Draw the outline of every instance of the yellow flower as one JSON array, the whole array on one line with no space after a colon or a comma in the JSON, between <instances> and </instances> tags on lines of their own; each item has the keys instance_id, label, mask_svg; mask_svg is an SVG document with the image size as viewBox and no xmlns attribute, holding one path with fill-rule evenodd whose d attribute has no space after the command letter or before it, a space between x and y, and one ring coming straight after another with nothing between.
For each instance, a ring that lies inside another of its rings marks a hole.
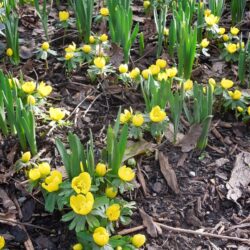
<instances>
[{"instance_id":1,"label":"yellow flower","mask_svg":"<svg viewBox=\"0 0 250 250\"><path fill-rule=\"evenodd\" d=\"M224 35L224 34L226 30L225 28L221 27L220 29L219 27L218 34L220 35Z\"/></svg>"},{"instance_id":2,"label":"yellow flower","mask_svg":"<svg viewBox=\"0 0 250 250\"><path fill-rule=\"evenodd\" d=\"M212 14L208 15L210 16L205 16L205 20L208 26L212 26L218 23L219 21L219 17L215 16Z\"/></svg>"},{"instance_id":3,"label":"yellow flower","mask_svg":"<svg viewBox=\"0 0 250 250\"><path fill-rule=\"evenodd\" d=\"M132 112L133 114L132 110L128 111L130 110L125 109L123 113L120 114L120 123L123 124L124 124L130 121L132 117Z\"/></svg>"},{"instance_id":4,"label":"yellow flower","mask_svg":"<svg viewBox=\"0 0 250 250\"><path fill-rule=\"evenodd\" d=\"M213 78L209 78L208 83L209 81L209 84L214 86L215 87L216 86L216 82Z\"/></svg>"},{"instance_id":5,"label":"yellow flower","mask_svg":"<svg viewBox=\"0 0 250 250\"><path fill-rule=\"evenodd\" d=\"M153 65L155 64L151 65L149 68L149 72L150 71L152 75L157 75L160 71L160 67L157 65Z\"/></svg>"},{"instance_id":6,"label":"yellow flower","mask_svg":"<svg viewBox=\"0 0 250 250\"><path fill-rule=\"evenodd\" d=\"M143 78L147 80L149 77L149 76L151 73L149 69L146 69L142 71L142 74Z\"/></svg>"},{"instance_id":7,"label":"yellow flower","mask_svg":"<svg viewBox=\"0 0 250 250\"><path fill-rule=\"evenodd\" d=\"M238 105L237 110L240 114L241 113L243 112L243 108L239 106Z\"/></svg>"},{"instance_id":8,"label":"yellow flower","mask_svg":"<svg viewBox=\"0 0 250 250\"><path fill-rule=\"evenodd\" d=\"M97 68L102 69L105 67L106 63L105 58L103 57L97 57L94 59L94 63Z\"/></svg>"},{"instance_id":9,"label":"yellow flower","mask_svg":"<svg viewBox=\"0 0 250 250\"><path fill-rule=\"evenodd\" d=\"M162 69L166 68L167 64L166 60L162 59L157 59L156 64L158 66Z\"/></svg>"},{"instance_id":10,"label":"yellow flower","mask_svg":"<svg viewBox=\"0 0 250 250\"><path fill-rule=\"evenodd\" d=\"M145 235L141 234L137 234L133 236L131 242L132 240L132 244L137 248L140 248L141 247L145 244L146 240L146 239Z\"/></svg>"},{"instance_id":11,"label":"yellow flower","mask_svg":"<svg viewBox=\"0 0 250 250\"><path fill-rule=\"evenodd\" d=\"M93 239L94 241L97 245L102 247L102 246L106 245L109 241L109 235L107 231L104 227L99 227L95 229L93 235Z\"/></svg>"},{"instance_id":12,"label":"yellow flower","mask_svg":"<svg viewBox=\"0 0 250 250\"><path fill-rule=\"evenodd\" d=\"M109 206L106 211L106 215L110 222L111 221L116 221L118 220L120 216L121 210L120 210L121 208L119 204L114 204L110 206Z\"/></svg>"},{"instance_id":13,"label":"yellow flower","mask_svg":"<svg viewBox=\"0 0 250 250\"><path fill-rule=\"evenodd\" d=\"M118 171L118 175L121 180L128 182L132 181L135 177L135 173L131 168L126 166L125 164L124 166L120 167Z\"/></svg>"},{"instance_id":14,"label":"yellow flower","mask_svg":"<svg viewBox=\"0 0 250 250\"><path fill-rule=\"evenodd\" d=\"M247 109L248 114L250 117L250 105Z\"/></svg>"},{"instance_id":15,"label":"yellow flower","mask_svg":"<svg viewBox=\"0 0 250 250\"><path fill-rule=\"evenodd\" d=\"M140 74L140 69L136 67L137 68L135 68L132 70L131 71L129 74L130 78L132 79L136 79Z\"/></svg>"},{"instance_id":16,"label":"yellow flower","mask_svg":"<svg viewBox=\"0 0 250 250\"><path fill-rule=\"evenodd\" d=\"M46 162L43 162L43 163L38 164L38 169L42 177L44 177L50 174L51 169L50 165Z\"/></svg>"},{"instance_id":17,"label":"yellow flower","mask_svg":"<svg viewBox=\"0 0 250 250\"><path fill-rule=\"evenodd\" d=\"M33 93L36 87L36 86L35 82L31 81L30 82L26 82L22 85L22 89L25 93L29 94Z\"/></svg>"},{"instance_id":18,"label":"yellow flower","mask_svg":"<svg viewBox=\"0 0 250 250\"><path fill-rule=\"evenodd\" d=\"M209 16L211 14L211 10L210 9L206 9L205 11L204 9L204 14L205 16Z\"/></svg>"},{"instance_id":19,"label":"yellow flower","mask_svg":"<svg viewBox=\"0 0 250 250\"><path fill-rule=\"evenodd\" d=\"M158 81L160 81L165 80L165 82L168 78L168 76L166 72L160 72L157 77Z\"/></svg>"},{"instance_id":20,"label":"yellow flower","mask_svg":"<svg viewBox=\"0 0 250 250\"><path fill-rule=\"evenodd\" d=\"M224 34L223 37L222 37L225 42L227 42L229 40L229 36L226 34Z\"/></svg>"},{"instance_id":21,"label":"yellow flower","mask_svg":"<svg viewBox=\"0 0 250 250\"><path fill-rule=\"evenodd\" d=\"M105 192L105 193L108 198L112 198L111 199L116 197L118 192L117 188L113 187L106 187Z\"/></svg>"},{"instance_id":22,"label":"yellow flower","mask_svg":"<svg viewBox=\"0 0 250 250\"><path fill-rule=\"evenodd\" d=\"M168 76L168 77L172 78L176 76L178 71L177 72L177 68L175 67L173 67L168 69L167 68L166 72Z\"/></svg>"},{"instance_id":23,"label":"yellow flower","mask_svg":"<svg viewBox=\"0 0 250 250\"><path fill-rule=\"evenodd\" d=\"M69 19L69 12L67 11L59 11L59 19L61 22L66 21Z\"/></svg>"},{"instance_id":24,"label":"yellow flower","mask_svg":"<svg viewBox=\"0 0 250 250\"><path fill-rule=\"evenodd\" d=\"M41 46L42 50L47 51L49 50L50 46L48 42L43 42L43 44Z\"/></svg>"},{"instance_id":25,"label":"yellow flower","mask_svg":"<svg viewBox=\"0 0 250 250\"><path fill-rule=\"evenodd\" d=\"M3 236L0 235L0 250L4 248L5 244L5 240Z\"/></svg>"},{"instance_id":26,"label":"yellow flower","mask_svg":"<svg viewBox=\"0 0 250 250\"><path fill-rule=\"evenodd\" d=\"M94 36L91 35L89 38L89 42L92 44L95 43L95 39Z\"/></svg>"},{"instance_id":27,"label":"yellow flower","mask_svg":"<svg viewBox=\"0 0 250 250\"><path fill-rule=\"evenodd\" d=\"M230 43L227 45L226 46L227 51L231 54L235 53L237 50L237 45L233 43Z\"/></svg>"},{"instance_id":28,"label":"yellow flower","mask_svg":"<svg viewBox=\"0 0 250 250\"><path fill-rule=\"evenodd\" d=\"M164 30L164 35L167 36L169 35L169 29L165 27Z\"/></svg>"},{"instance_id":29,"label":"yellow flower","mask_svg":"<svg viewBox=\"0 0 250 250\"><path fill-rule=\"evenodd\" d=\"M137 127L143 126L141 125L144 123L144 119L142 114L135 114L132 118L132 124Z\"/></svg>"},{"instance_id":30,"label":"yellow flower","mask_svg":"<svg viewBox=\"0 0 250 250\"><path fill-rule=\"evenodd\" d=\"M32 168L34 169L30 169L29 174L29 179L33 181L35 181L41 178L41 176L40 172L38 168Z\"/></svg>"},{"instance_id":31,"label":"yellow flower","mask_svg":"<svg viewBox=\"0 0 250 250\"><path fill-rule=\"evenodd\" d=\"M100 14L103 16L108 16L109 14L109 9L108 8L104 8L104 7L100 9Z\"/></svg>"},{"instance_id":32,"label":"yellow flower","mask_svg":"<svg viewBox=\"0 0 250 250\"><path fill-rule=\"evenodd\" d=\"M76 177L75 176L72 180L71 186L77 194L83 193L81 194L86 194L90 191L91 185L91 178L88 172L84 172L82 173Z\"/></svg>"},{"instance_id":33,"label":"yellow flower","mask_svg":"<svg viewBox=\"0 0 250 250\"><path fill-rule=\"evenodd\" d=\"M83 250L84 249L82 244L80 243L76 243L78 244L73 245L72 250Z\"/></svg>"},{"instance_id":34,"label":"yellow flower","mask_svg":"<svg viewBox=\"0 0 250 250\"><path fill-rule=\"evenodd\" d=\"M128 72L128 65L126 64L121 64L119 67L119 71L122 75L123 74Z\"/></svg>"},{"instance_id":35,"label":"yellow flower","mask_svg":"<svg viewBox=\"0 0 250 250\"><path fill-rule=\"evenodd\" d=\"M69 46L65 48L65 50L68 54L69 53L71 52L71 53L76 51L76 44L73 42L72 44L68 45Z\"/></svg>"},{"instance_id":36,"label":"yellow flower","mask_svg":"<svg viewBox=\"0 0 250 250\"><path fill-rule=\"evenodd\" d=\"M184 90L187 91L191 90L193 87L193 81L189 79L190 80L185 81L183 85L184 85Z\"/></svg>"},{"instance_id":37,"label":"yellow flower","mask_svg":"<svg viewBox=\"0 0 250 250\"><path fill-rule=\"evenodd\" d=\"M230 30L231 34L235 36L239 33L240 30L239 29L235 27L231 27Z\"/></svg>"},{"instance_id":38,"label":"yellow flower","mask_svg":"<svg viewBox=\"0 0 250 250\"><path fill-rule=\"evenodd\" d=\"M222 78L220 85L221 83L222 88L227 89L231 88L231 86L232 88L234 84L233 81L223 78L223 80Z\"/></svg>"},{"instance_id":39,"label":"yellow flower","mask_svg":"<svg viewBox=\"0 0 250 250\"><path fill-rule=\"evenodd\" d=\"M15 87L14 86L14 85L19 86L20 84L19 80L18 79L14 77L15 78L9 78L8 81L11 88Z\"/></svg>"},{"instance_id":40,"label":"yellow flower","mask_svg":"<svg viewBox=\"0 0 250 250\"><path fill-rule=\"evenodd\" d=\"M239 100L240 99L242 95L241 91L237 90L236 89L233 93L232 91L232 95L230 95L233 100Z\"/></svg>"},{"instance_id":41,"label":"yellow flower","mask_svg":"<svg viewBox=\"0 0 250 250\"><path fill-rule=\"evenodd\" d=\"M70 60L74 57L74 53L72 52L67 52L64 57L66 61Z\"/></svg>"},{"instance_id":42,"label":"yellow flower","mask_svg":"<svg viewBox=\"0 0 250 250\"><path fill-rule=\"evenodd\" d=\"M89 54L91 51L91 46L86 44L84 45L83 45L82 49L84 53Z\"/></svg>"},{"instance_id":43,"label":"yellow flower","mask_svg":"<svg viewBox=\"0 0 250 250\"><path fill-rule=\"evenodd\" d=\"M121 246L117 246L116 249L117 250L123 250Z\"/></svg>"},{"instance_id":44,"label":"yellow flower","mask_svg":"<svg viewBox=\"0 0 250 250\"><path fill-rule=\"evenodd\" d=\"M147 9L150 5L150 1L144 1L143 4L144 8Z\"/></svg>"},{"instance_id":45,"label":"yellow flower","mask_svg":"<svg viewBox=\"0 0 250 250\"><path fill-rule=\"evenodd\" d=\"M200 45L203 49L204 48L208 47L209 43L210 43L207 38L205 38L201 41Z\"/></svg>"},{"instance_id":46,"label":"yellow flower","mask_svg":"<svg viewBox=\"0 0 250 250\"><path fill-rule=\"evenodd\" d=\"M106 165L102 163L98 163L96 166L95 173L96 171L97 175L102 177L106 174L107 170L107 166Z\"/></svg>"},{"instance_id":47,"label":"yellow flower","mask_svg":"<svg viewBox=\"0 0 250 250\"><path fill-rule=\"evenodd\" d=\"M21 159L22 162L25 163L29 162L31 158L31 154L30 151L26 151L28 152L23 153Z\"/></svg>"},{"instance_id":48,"label":"yellow flower","mask_svg":"<svg viewBox=\"0 0 250 250\"><path fill-rule=\"evenodd\" d=\"M62 173L56 170L52 170L54 171L51 171L50 176L46 177L45 181L42 183L42 187L49 192L51 192L58 191L60 187L59 185L62 183Z\"/></svg>"},{"instance_id":49,"label":"yellow flower","mask_svg":"<svg viewBox=\"0 0 250 250\"><path fill-rule=\"evenodd\" d=\"M35 97L31 95L28 95L27 98L27 103L30 105L35 105L36 101Z\"/></svg>"},{"instance_id":50,"label":"yellow flower","mask_svg":"<svg viewBox=\"0 0 250 250\"><path fill-rule=\"evenodd\" d=\"M74 212L81 215L86 215L90 213L92 211L94 202L94 198L92 193L90 192L89 192L85 195L81 194L75 195L77 196L73 195L70 198L70 205Z\"/></svg>"},{"instance_id":51,"label":"yellow flower","mask_svg":"<svg viewBox=\"0 0 250 250\"><path fill-rule=\"evenodd\" d=\"M59 108L55 108L51 107L49 111L50 119L55 121L59 121L63 119L65 116L65 111L63 111Z\"/></svg>"},{"instance_id":52,"label":"yellow flower","mask_svg":"<svg viewBox=\"0 0 250 250\"><path fill-rule=\"evenodd\" d=\"M108 40L108 36L106 34L102 34L99 39L102 41L100 42L106 42Z\"/></svg>"},{"instance_id":53,"label":"yellow flower","mask_svg":"<svg viewBox=\"0 0 250 250\"><path fill-rule=\"evenodd\" d=\"M46 85L46 83L42 81L39 85L37 89L37 91L42 97L46 97L46 96L50 95L50 94L52 91L52 87L50 85Z\"/></svg>"},{"instance_id":54,"label":"yellow flower","mask_svg":"<svg viewBox=\"0 0 250 250\"><path fill-rule=\"evenodd\" d=\"M165 120L166 116L166 112L159 107L160 106L156 106L154 107L153 107L150 113L150 120L154 122L161 122Z\"/></svg>"},{"instance_id":55,"label":"yellow flower","mask_svg":"<svg viewBox=\"0 0 250 250\"><path fill-rule=\"evenodd\" d=\"M10 48L9 47L6 51L6 55L9 57L12 57L13 55L13 50Z\"/></svg>"},{"instance_id":56,"label":"yellow flower","mask_svg":"<svg viewBox=\"0 0 250 250\"><path fill-rule=\"evenodd\" d=\"M245 47L245 43L244 42L238 43L237 43L236 47L237 45L237 49L241 49L240 48L244 49Z\"/></svg>"}]
</instances>

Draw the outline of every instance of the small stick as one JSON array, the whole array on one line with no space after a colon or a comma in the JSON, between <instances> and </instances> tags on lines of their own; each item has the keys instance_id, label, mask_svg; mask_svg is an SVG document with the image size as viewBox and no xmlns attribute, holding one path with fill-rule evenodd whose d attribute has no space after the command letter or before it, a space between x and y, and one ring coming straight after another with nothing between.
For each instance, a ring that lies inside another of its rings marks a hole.
<instances>
[{"instance_id":1,"label":"small stick","mask_svg":"<svg viewBox=\"0 0 250 250\"><path fill-rule=\"evenodd\" d=\"M145 228L145 226L141 225L139 226L127 229L121 230L123 231L118 232L119 235L126 235L134 232L139 231Z\"/></svg>"}]
</instances>

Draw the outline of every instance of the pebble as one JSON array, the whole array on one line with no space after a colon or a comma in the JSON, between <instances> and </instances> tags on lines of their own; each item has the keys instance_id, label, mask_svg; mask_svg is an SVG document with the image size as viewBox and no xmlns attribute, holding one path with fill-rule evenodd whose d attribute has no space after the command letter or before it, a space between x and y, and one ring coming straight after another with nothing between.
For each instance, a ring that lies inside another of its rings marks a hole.
<instances>
[{"instance_id":1,"label":"pebble","mask_svg":"<svg viewBox=\"0 0 250 250\"><path fill-rule=\"evenodd\" d=\"M195 177L196 175L196 173L194 171L190 171L189 174L190 177Z\"/></svg>"}]
</instances>

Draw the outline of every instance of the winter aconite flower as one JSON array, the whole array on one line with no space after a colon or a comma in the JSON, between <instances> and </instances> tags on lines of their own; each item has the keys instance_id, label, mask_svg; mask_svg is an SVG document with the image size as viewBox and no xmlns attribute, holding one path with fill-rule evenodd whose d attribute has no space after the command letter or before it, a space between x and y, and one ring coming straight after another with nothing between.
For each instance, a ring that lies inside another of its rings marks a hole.
<instances>
[{"instance_id":1,"label":"winter aconite flower","mask_svg":"<svg viewBox=\"0 0 250 250\"><path fill-rule=\"evenodd\" d=\"M224 34L222 38L223 38L223 41L227 42L229 40L229 36L226 34Z\"/></svg>"},{"instance_id":2,"label":"winter aconite flower","mask_svg":"<svg viewBox=\"0 0 250 250\"><path fill-rule=\"evenodd\" d=\"M158 81L160 81L165 80L165 82L168 78L168 76L166 72L160 72L157 77Z\"/></svg>"},{"instance_id":3,"label":"winter aconite flower","mask_svg":"<svg viewBox=\"0 0 250 250\"><path fill-rule=\"evenodd\" d=\"M106 42L108 40L108 36L106 34L102 34L99 39L100 39L101 42Z\"/></svg>"},{"instance_id":4,"label":"winter aconite flower","mask_svg":"<svg viewBox=\"0 0 250 250\"><path fill-rule=\"evenodd\" d=\"M239 29L235 27L231 27L230 30L231 34L235 36L239 33L240 30Z\"/></svg>"},{"instance_id":5,"label":"winter aconite flower","mask_svg":"<svg viewBox=\"0 0 250 250\"><path fill-rule=\"evenodd\" d=\"M219 17L215 16L212 14L208 15L210 16L205 16L205 20L208 26L213 26L219 22Z\"/></svg>"},{"instance_id":6,"label":"winter aconite flower","mask_svg":"<svg viewBox=\"0 0 250 250\"><path fill-rule=\"evenodd\" d=\"M51 171L50 175L47 177L46 178L42 184L42 187L49 192L54 192L59 190L60 186L59 186L62 182L62 173L56 170L52 170L54 171Z\"/></svg>"},{"instance_id":7,"label":"winter aconite flower","mask_svg":"<svg viewBox=\"0 0 250 250\"><path fill-rule=\"evenodd\" d=\"M133 236L131 242L132 240L132 244L137 248L140 248L141 247L145 244L146 240L146 239L145 235L141 234L137 234Z\"/></svg>"},{"instance_id":8,"label":"winter aconite flower","mask_svg":"<svg viewBox=\"0 0 250 250\"><path fill-rule=\"evenodd\" d=\"M65 48L65 51L68 53L77 51L76 50L76 45L73 41L72 44L68 45L69 46Z\"/></svg>"},{"instance_id":9,"label":"winter aconite flower","mask_svg":"<svg viewBox=\"0 0 250 250\"><path fill-rule=\"evenodd\" d=\"M29 178L31 181L35 181L41 178L41 174L38 168L34 168L30 170L29 173Z\"/></svg>"},{"instance_id":10,"label":"winter aconite flower","mask_svg":"<svg viewBox=\"0 0 250 250\"><path fill-rule=\"evenodd\" d=\"M21 159L22 162L25 163L29 162L31 158L31 154L30 151L26 151L28 152L23 153Z\"/></svg>"},{"instance_id":11,"label":"winter aconite flower","mask_svg":"<svg viewBox=\"0 0 250 250\"><path fill-rule=\"evenodd\" d=\"M42 50L47 51L49 50L50 46L48 42L43 42L41 46Z\"/></svg>"},{"instance_id":12,"label":"winter aconite flower","mask_svg":"<svg viewBox=\"0 0 250 250\"><path fill-rule=\"evenodd\" d=\"M209 78L208 83L209 81L209 84L214 86L215 87L216 86L216 82L213 78Z\"/></svg>"},{"instance_id":13,"label":"winter aconite flower","mask_svg":"<svg viewBox=\"0 0 250 250\"><path fill-rule=\"evenodd\" d=\"M50 119L54 121L58 121L62 120L65 116L65 111L63 111L59 108L55 108L51 107L49 111Z\"/></svg>"},{"instance_id":14,"label":"winter aconite flower","mask_svg":"<svg viewBox=\"0 0 250 250\"><path fill-rule=\"evenodd\" d=\"M160 71L160 67L157 65L154 64L149 67L149 71L150 71L152 75L157 75Z\"/></svg>"},{"instance_id":15,"label":"winter aconite flower","mask_svg":"<svg viewBox=\"0 0 250 250\"><path fill-rule=\"evenodd\" d=\"M89 191L91 187L91 178L88 172L84 172L78 175L78 176L73 178L72 181L71 186L77 194L83 193L81 194L87 194Z\"/></svg>"},{"instance_id":16,"label":"winter aconite flower","mask_svg":"<svg viewBox=\"0 0 250 250\"><path fill-rule=\"evenodd\" d=\"M189 79L190 80L185 81L183 85L185 91L188 91L192 89L193 87L193 81Z\"/></svg>"},{"instance_id":17,"label":"winter aconite flower","mask_svg":"<svg viewBox=\"0 0 250 250\"><path fill-rule=\"evenodd\" d=\"M27 82L26 82L22 85L22 89L25 93L29 94L33 93L36 87L36 86L35 82L31 81Z\"/></svg>"},{"instance_id":18,"label":"winter aconite flower","mask_svg":"<svg viewBox=\"0 0 250 250\"><path fill-rule=\"evenodd\" d=\"M169 29L165 27L164 30L164 35L167 36L169 35Z\"/></svg>"},{"instance_id":19,"label":"winter aconite flower","mask_svg":"<svg viewBox=\"0 0 250 250\"><path fill-rule=\"evenodd\" d=\"M226 47L227 51L231 54L235 53L237 50L237 45L233 43L229 43Z\"/></svg>"},{"instance_id":20,"label":"winter aconite flower","mask_svg":"<svg viewBox=\"0 0 250 250\"><path fill-rule=\"evenodd\" d=\"M225 33L226 29L222 27L220 29L219 27L218 33L219 35L223 35Z\"/></svg>"},{"instance_id":21,"label":"winter aconite flower","mask_svg":"<svg viewBox=\"0 0 250 250\"><path fill-rule=\"evenodd\" d=\"M120 114L120 123L123 124L127 123L131 120L132 116L132 110L129 111L128 109L125 109L123 113Z\"/></svg>"},{"instance_id":22,"label":"winter aconite flower","mask_svg":"<svg viewBox=\"0 0 250 250\"><path fill-rule=\"evenodd\" d=\"M4 248L5 246L5 241L4 237L0 235L0 250Z\"/></svg>"},{"instance_id":23,"label":"winter aconite flower","mask_svg":"<svg viewBox=\"0 0 250 250\"><path fill-rule=\"evenodd\" d=\"M89 54L91 51L91 46L86 44L84 45L83 45L82 49L84 53Z\"/></svg>"},{"instance_id":24,"label":"winter aconite flower","mask_svg":"<svg viewBox=\"0 0 250 250\"><path fill-rule=\"evenodd\" d=\"M35 105L36 101L35 97L31 95L28 95L27 98L27 104L31 105Z\"/></svg>"},{"instance_id":25,"label":"winter aconite flower","mask_svg":"<svg viewBox=\"0 0 250 250\"><path fill-rule=\"evenodd\" d=\"M46 85L46 83L42 81L39 85L37 89L37 91L40 95L42 97L47 97L52 91L52 87L50 85Z\"/></svg>"},{"instance_id":26,"label":"winter aconite flower","mask_svg":"<svg viewBox=\"0 0 250 250\"><path fill-rule=\"evenodd\" d=\"M145 9L149 8L150 4L150 1L145 1L143 2L143 6Z\"/></svg>"},{"instance_id":27,"label":"winter aconite flower","mask_svg":"<svg viewBox=\"0 0 250 250\"><path fill-rule=\"evenodd\" d=\"M12 57L13 55L13 50L10 48L9 47L6 51L6 55L9 57Z\"/></svg>"},{"instance_id":28,"label":"winter aconite flower","mask_svg":"<svg viewBox=\"0 0 250 250\"><path fill-rule=\"evenodd\" d=\"M72 195L70 198L70 205L74 212L81 215L85 215L89 214L92 211L94 202L94 198L92 193L90 192L89 191L86 195L80 194L76 195Z\"/></svg>"},{"instance_id":29,"label":"winter aconite flower","mask_svg":"<svg viewBox=\"0 0 250 250\"><path fill-rule=\"evenodd\" d=\"M174 67L167 69L166 72L169 78L172 78L176 76L177 75L177 71L178 72L176 67Z\"/></svg>"},{"instance_id":30,"label":"winter aconite flower","mask_svg":"<svg viewBox=\"0 0 250 250\"><path fill-rule=\"evenodd\" d=\"M67 52L64 57L66 61L72 60L71 59L74 57L74 53L72 52Z\"/></svg>"},{"instance_id":31,"label":"winter aconite flower","mask_svg":"<svg viewBox=\"0 0 250 250\"><path fill-rule=\"evenodd\" d=\"M166 68L167 64L166 60L162 59L157 59L156 64L158 66L162 69Z\"/></svg>"},{"instance_id":32,"label":"winter aconite flower","mask_svg":"<svg viewBox=\"0 0 250 250\"><path fill-rule=\"evenodd\" d=\"M103 16L108 16L109 14L109 9L108 8L104 8L104 7L100 9L100 14Z\"/></svg>"},{"instance_id":33,"label":"winter aconite flower","mask_svg":"<svg viewBox=\"0 0 250 250\"><path fill-rule=\"evenodd\" d=\"M105 192L105 193L108 198L112 198L111 199L116 197L118 192L117 188L115 187L111 187L113 186L109 187L106 187Z\"/></svg>"},{"instance_id":34,"label":"winter aconite flower","mask_svg":"<svg viewBox=\"0 0 250 250\"><path fill-rule=\"evenodd\" d=\"M66 21L69 19L69 12L67 11L60 11L59 14L59 19L61 22Z\"/></svg>"},{"instance_id":35,"label":"winter aconite flower","mask_svg":"<svg viewBox=\"0 0 250 250\"><path fill-rule=\"evenodd\" d=\"M118 175L121 180L128 182L132 181L135 177L135 173L131 168L126 166L125 164L124 166L120 167L118 171Z\"/></svg>"},{"instance_id":36,"label":"winter aconite flower","mask_svg":"<svg viewBox=\"0 0 250 250\"><path fill-rule=\"evenodd\" d=\"M123 74L128 72L128 65L126 64L121 64L119 67L119 71L122 75Z\"/></svg>"},{"instance_id":37,"label":"winter aconite flower","mask_svg":"<svg viewBox=\"0 0 250 250\"><path fill-rule=\"evenodd\" d=\"M132 124L137 127L143 126L141 125L144 123L144 119L142 114L135 114L132 118Z\"/></svg>"},{"instance_id":38,"label":"winter aconite flower","mask_svg":"<svg viewBox=\"0 0 250 250\"><path fill-rule=\"evenodd\" d=\"M210 15L211 15L211 10L210 9L206 9L205 11L204 9L204 14L206 17Z\"/></svg>"},{"instance_id":39,"label":"winter aconite flower","mask_svg":"<svg viewBox=\"0 0 250 250\"><path fill-rule=\"evenodd\" d=\"M165 120L166 116L166 112L159 107L160 106L157 106L153 107L149 115L150 115L150 120L153 122L161 122Z\"/></svg>"},{"instance_id":40,"label":"winter aconite flower","mask_svg":"<svg viewBox=\"0 0 250 250\"><path fill-rule=\"evenodd\" d=\"M50 165L46 162L43 162L43 163L38 164L38 169L42 177L44 177L50 174L51 169Z\"/></svg>"},{"instance_id":41,"label":"winter aconite flower","mask_svg":"<svg viewBox=\"0 0 250 250\"><path fill-rule=\"evenodd\" d=\"M250 117L250 105L247 109L247 112Z\"/></svg>"},{"instance_id":42,"label":"winter aconite flower","mask_svg":"<svg viewBox=\"0 0 250 250\"><path fill-rule=\"evenodd\" d=\"M135 68L132 70L131 71L129 74L130 78L132 79L136 79L140 74L140 69L136 67L137 68Z\"/></svg>"},{"instance_id":43,"label":"winter aconite flower","mask_svg":"<svg viewBox=\"0 0 250 250\"><path fill-rule=\"evenodd\" d=\"M147 80L149 77L149 76L151 73L149 69L146 69L142 71L142 74L143 78Z\"/></svg>"},{"instance_id":44,"label":"winter aconite flower","mask_svg":"<svg viewBox=\"0 0 250 250\"><path fill-rule=\"evenodd\" d=\"M103 57L97 57L94 59L94 63L97 68L102 69L105 67L106 63L105 58Z\"/></svg>"},{"instance_id":45,"label":"winter aconite flower","mask_svg":"<svg viewBox=\"0 0 250 250\"><path fill-rule=\"evenodd\" d=\"M78 243L72 246L72 250L84 250L83 245L80 243Z\"/></svg>"},{"instance_id":46,"label":"winter aconite flower","mask_svg":"<svg viewBox=\"0 0 250 250\"><path fill-rule=\"evenodd\" d=\"M203 49L204 48L208 47L209 43L210 43L207 38L205 38L201 41L200 45Z\"/></svg>"},{"instance_id":47,"label":"winter aconite flower","mask_svg":"<svg viewBox=\"0 0 250 250\"><path fill-rule=\"evenodd\" d=\"M229 92L229 94L233 100L239 100L240 99L242 95L241 91L237 90L233 91L235 92Z\"/></svg>"},{"instance_id":48,"label":"winter aconite flower","mask_svg":"<svg viewBox=\"0 0 250 250\"><path fill-rule=\"evenodd\" d=\"M96 166L96 167L95 171L97 175L102 177L106 174L107 170L107 166L106 165L102 163L98 163Z\"/></svg>"},{"instance_id":49,"label":"winter aconite flower","mask_svg":"<svg viewBox=\"0 0 250 250\"><path fill-rule=\"evenodd\" d=\"M221 81L221 83L220 83L223 89L228 89L232 87L233 87L234 83L233 81L223 78Z\"/></svg>"},{"instance_id":50,"label":"winter aconite flower","mask_svg":"<svg viewBox=\"0 0 250 250\"><path fill-rule=\"evenodd\" d=\"M90 45L91 44L95 43L95 37L91 35L89 38Z\"/></svg>"},{"instance_id":51,"label":"winter aconite flower","mask_svg":"<svg viewBox=\"0 0 250 250\"><path fill-rule=\"evenodd\" d=\"M101 247L106 245L109 241L109 235L107 231L104 227L99 227L95 229L93 235L93 239L95 243L99 246L101 246Z\"/></svg>"},{"instance_id":52,"label":"winter aconite flower","mask_svg":"<svg viewBox=\"0 0 250 250\"><path fill-rule=\"evenodd\" d=\"M242 113L244 109L242 107L238 106L237 109L238 112L241 113Z\"/></svg>"},{"instance_id":53,"label":"winter aconite flower","mask_svg":"<svg viewBox=\"0 0 250 250\"><path fill-rule=\"evenodd\" d=\"M120 216L121 210L120 210L121 208L119 204L114 204L110 206L109 206L106 211L106 215L110 222L111 221L116 221L118 220Z\"/></svg>"}]
</instances>

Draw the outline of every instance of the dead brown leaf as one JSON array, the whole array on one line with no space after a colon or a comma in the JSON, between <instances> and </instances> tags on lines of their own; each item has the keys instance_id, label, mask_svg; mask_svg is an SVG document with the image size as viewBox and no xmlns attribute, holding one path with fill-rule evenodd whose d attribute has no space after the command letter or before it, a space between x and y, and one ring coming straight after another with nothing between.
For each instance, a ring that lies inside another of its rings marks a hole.
<instances>
[{"instance_id":1,"label":"dead brown leaf","mask_svg":"<svg viewBox=\"0 0 250 250\"><path fill-rule=\"evenodd\" d=\"M116 45L117 44L112 44L111 53L111 57L110 61L114 67L118 67L123 61L123 52L122 48Z\"/></svg>"},{"instance_id":2,"label":"dead brown leaf","mask_svg":"<svg viewBox=\"0 0 250 250\"><path fill-rule=\"evenodd\" d=\"M146 184L145 179L140 167L141 165L141 158L139 162L138 160L137 170L138 169L137 177L141 185L143 192L145 196L148 196L148 189Z\"/></svg>"},{"instance_id":3,"label":"dead brown leaf","mask_svg":"<svg viewBox=\"0 0 250 250\"><path fill-rule=\"evenodd\" d=\"M232 172L231 177L226 186L227 186L228 191L227 198L232 200L236 202L241 197L243 190L247 188L247 187L250 182L250 153L246 152L242 152L236 156L236 160Z\"/></svg>"},{"instance_id":4,"label":"dead brown leaf","mask_svg":"<svg viewBox=\"0 0 250 250\"><path fill-rule=\"evenodd\" d=\"M180 142L178 145L181 147L182 152L189 152L196 147L197 141L199 138L201 134L202 130L202 126L199 124L195 124L190 127L189 131Z\"/></svg>"},{"instance_id":5,"label":"dead brown leaf","mask_svg":"<svg viewBox=\"0 0 250 250\"><path fill-rule=\"evenodd\" d=\"M140 214L142 219L143 219L143 224L146 228L147 229L147 233L152 237L154 238L157 237L157 236L162 234L162 229L153 221L152 217L147 214L143 209L139 209Z\"/></svg>"},{"instance_id":6,"label":"dead brown leaf","mask_svg":"<svg viewBox=\"0 0 250 250\"><path fill-rule=\"evenodd\" d=\"M159 158L160 168L162 173L164 177L167 182L168 186L173 190L175 194L179 194L180 190L179 191L179 186L177 180L177 178L175 172L172 167L169 163L168 158L161 152L159 152Z\"/></svg>"}]
</instances>

